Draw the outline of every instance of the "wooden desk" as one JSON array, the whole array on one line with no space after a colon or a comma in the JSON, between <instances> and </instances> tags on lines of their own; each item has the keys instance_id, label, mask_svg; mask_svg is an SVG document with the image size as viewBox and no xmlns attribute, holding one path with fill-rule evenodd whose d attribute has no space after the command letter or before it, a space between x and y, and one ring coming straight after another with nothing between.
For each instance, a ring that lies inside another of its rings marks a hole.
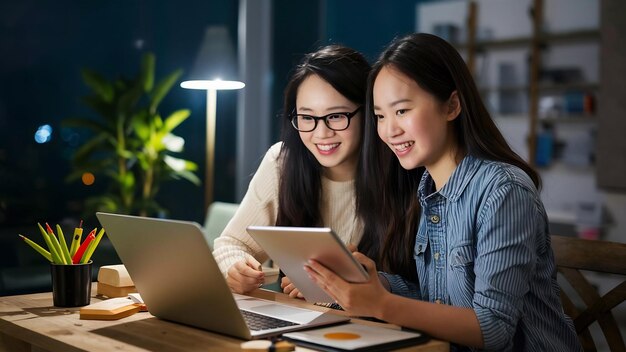
<instances>
[{"instance_id":1,"label":"wooden desk","mask_svg":"<svg viewBox=\"0 0 626 352\"><path fill-rule=\"evenodd\" d=\"M114 321L79 320L79 308L61 308L53 307L51 293L41 293L28 295L0 297L0 351L9 351L13 352L32 351L70 352L75 351L229 351L239 351L242 340L158 319L148 313L138 313L129 317ZM303 301L291 299L282 294L259 289L250 295L319 310L328 309L311 305ZM432 340L425 344L405 349L407 351L449 351L448 343ZM99 301L99 297L92 297L92 303ZM309 351L298 347L296 351ZM362 322L368 324L375 324L370 322Z\"/></svg>"}]
</instances>

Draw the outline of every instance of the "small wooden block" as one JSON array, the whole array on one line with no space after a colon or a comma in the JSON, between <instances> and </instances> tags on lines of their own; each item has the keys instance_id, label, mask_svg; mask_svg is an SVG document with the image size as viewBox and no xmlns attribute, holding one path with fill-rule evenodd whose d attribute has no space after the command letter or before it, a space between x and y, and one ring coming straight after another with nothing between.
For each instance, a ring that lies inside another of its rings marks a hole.
<instances>
[{"instance_id":1,"label":"small wooden block","mask_svg":"<svg viewBox=\"0 0 626 352\"><path fill-rule=\"evenodd\" d=\"M122 287L118 287L112 286L98 281L97 286L97 294L106 296L110 298L121 297L126 297L130 293L137 293L135 286Z\"/></svg>"},{"instance_id":2,"label":"small wooden block","mask_svg":"<svg viewBox=\"0 0 626 352\"><path fill-rule=\"evenodd\" d=\"M125 287L134 286L134 283L131 278L128 272L123 264L117 265L109 265L100 267L98 274L98 281L114 287Z\"/></svg>"},{"instance_id":3,"label":"small wooden block","mask_svg":"<svg viewBox=\"0 0 626 352\"><path fill-rule=\"evenodd\" d=\"M267 351L284 352L290 352L295 350L295 345L290 342L282 340L274 343L268 340L252 340L240 344L240 348L242 352L263 352Z\"/></svg>"}]
</instances>

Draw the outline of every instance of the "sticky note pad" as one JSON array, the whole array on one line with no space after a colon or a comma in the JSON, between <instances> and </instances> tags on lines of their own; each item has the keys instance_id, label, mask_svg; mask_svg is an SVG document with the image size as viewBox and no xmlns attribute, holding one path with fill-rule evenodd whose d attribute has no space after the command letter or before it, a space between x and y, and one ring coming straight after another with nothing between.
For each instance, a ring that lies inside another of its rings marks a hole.
<instances>
[{"instance_id":1,"label":"sticky note pad","mask_svg":"<svg viewBox=\"0 0 626 352\"><path fill-rule=\"evenodd\" d=\"M81 308L80 311L80 319L97 320L115 320L123 318L139 312L141 308L141 304L135 304L133 301L126 297L121 297L119 298L114 298L89 305Z\"/></svg>"}]
</instances>

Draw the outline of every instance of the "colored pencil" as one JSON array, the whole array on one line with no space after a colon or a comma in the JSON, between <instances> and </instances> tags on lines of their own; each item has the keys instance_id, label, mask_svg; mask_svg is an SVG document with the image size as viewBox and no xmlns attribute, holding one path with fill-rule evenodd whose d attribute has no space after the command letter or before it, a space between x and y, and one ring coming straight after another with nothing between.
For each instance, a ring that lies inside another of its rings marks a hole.
<instances>
[{"instance_id":1,"label":"colored pencil","mask_svg":"<svg viewBox=\"0 0 626 352\"><path fill-rule=\"evenodd\" d=\"M19 235L20 238L34 249L43 256L49 261L52 262L52 257L50 253L33 241L24 236L20 234Z\"/></svg>"}]
</instances>

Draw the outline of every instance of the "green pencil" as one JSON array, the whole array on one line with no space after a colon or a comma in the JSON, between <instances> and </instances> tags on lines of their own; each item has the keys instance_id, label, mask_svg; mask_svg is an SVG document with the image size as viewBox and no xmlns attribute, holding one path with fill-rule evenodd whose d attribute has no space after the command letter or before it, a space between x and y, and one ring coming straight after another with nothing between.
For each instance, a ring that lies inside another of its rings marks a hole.
<instances>
[{"instance_id":1,"label":"green pencil","mask_svg":"<svg viewBox=\"0 0 626 352\"><path fill-rule=\"evenodd\" d=\"M101 228L96 237L89 245L87 249L80 262L81 263L87 263L90 259L95 250L104 234L105 229Z\"/></svg>"},{"instance_id":2,"label":"green pencil","mask_svg":"<svg viewBox=\"0 0 626 352\"><path fill-rule=\"evenodd\" d=\"M52 257L50 253L33 241L24 236L20 234L18 236L34 249L43 256L49 261L52 262Z\"/></svg>"},{"instance_id":3,"label":"green pencil","mask_svg":"<svg viewBox=\"0 0 626 352\"><path fill-rule=\"evenodd\" d=\"M47 245L54 263L59 264L64 264L64 261L61 260L58 253L57 253L55 248L50 239L49 236L43 228L38 222L37 224Z\"/></svg>"},{"instance_id":4,"label":"green pencil","mask_svg":"<svg viewBox=\"0 0 626 352\"><path fill-rule=\"evenodd\" d=\"M48 234L51 240L51 242L54 246L60 259L61 259L61 264L72 264L72 262L68 262L62 252L62 250L59 242L52 230L48 224L49 223L45 223L48 230Z\"/></svg>"},{"instance_id":5,"label":"green pencil","mask_svg":"<svg viewBox=\"0 0 626 352\"><path fill-rule=\"evenodd\" d=\"M70 254L67 245L64 235L60 226L57 223L56 227L62 253L67 261L70 263L72 262Z\"/></svg>"}]
</instances>

